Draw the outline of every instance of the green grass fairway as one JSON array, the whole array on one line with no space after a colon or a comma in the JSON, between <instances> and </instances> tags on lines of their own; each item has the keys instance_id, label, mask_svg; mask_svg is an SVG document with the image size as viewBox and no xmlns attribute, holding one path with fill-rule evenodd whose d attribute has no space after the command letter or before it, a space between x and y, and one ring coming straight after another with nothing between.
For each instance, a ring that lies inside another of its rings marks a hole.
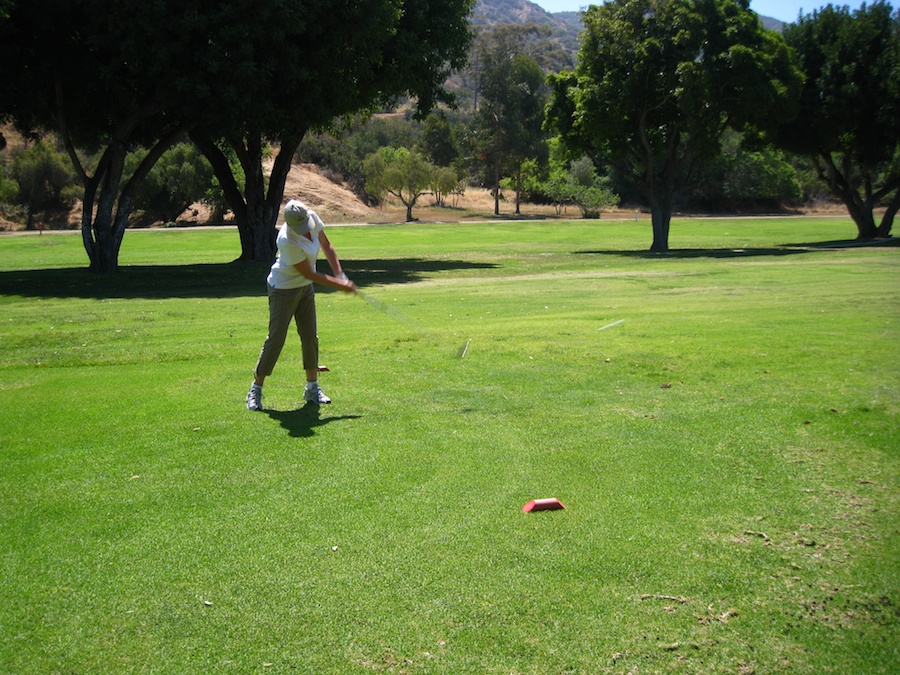
<instances>
[{"instance_id":1,"label":"green grass fairway","mask_svg":"<svg viewBox=\"0 0 900 675\"><path fill-rule=\"evenodd\" d=\"M0 236L0 673L402 673L406 674L893 673L900 671L900 366L900 247L841 245L855 230L849 219L685 219L672 223L672 254L650 255L648 223L600 221L338 227L328 230L349 274L374 301L321 290L318 297L323 387L335 402L320 409L303 405L299 339L293 333L265 390L264 413L247 412L243 401L266 330L265 265L231 263L240 251L235 229L127 232L116 277L90 276L79 235ZM566 510L522 513L526 501L559 498Z\"/></svg>"}]
</instances>

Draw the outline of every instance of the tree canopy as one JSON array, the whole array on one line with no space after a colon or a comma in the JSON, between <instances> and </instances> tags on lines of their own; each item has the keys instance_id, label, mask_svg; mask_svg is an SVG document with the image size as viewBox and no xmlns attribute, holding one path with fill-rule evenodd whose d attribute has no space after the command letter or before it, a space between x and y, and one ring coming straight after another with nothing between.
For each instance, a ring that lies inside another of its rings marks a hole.
<instances>
[{"instance_id":1,"label":"tree canopy","mask_svg":"<svg viewBox=\"0 0 900 675\"><path fill-rule=\"evenodd\" d=\"M848 7L835 7L831 5L799 18L798 22L786 27L784 35L787 42L795 51L806 77L800 101L799 113L794 121L780 127L774 137L781 147L805 156L811 160L819 177L846 206L857 227L859 239L888 236L900 202L900 11L893 13L889 3L880 0L852 12ZM887 207L879 225L875 221L874 209L882 203Z\"/></svg>"},{"instance_id":2,"label":"tree canopy","mask_svg":"<svg viewBox=\"0 0 900 675\"><path fill-rule=\"evenodd\" d=\"M136 187L162 153L186 133L187 117L171 113L189 100L198 110L212 104L207 90L193 90L192 83L213 81L216 63L213 41L206 38L202 2L190 7L163 0L152 3L124 0L114 3L97 0L12 0L8 17L0 20L0 61L6 65L0 84L0 117L33 136L51 129L59 132L83 189L82 236L92 271L111 272L117 269L118 254ZM142 145L148 151L131 176L125 173L126 156Z\"/></svg>"},{"instance_id":3,"label":"tree canopy","mask_svg":"<svg viewBox=\"0 0 900 675\"><path fill-rule=\"evenodd\" d=\"M211 162L240 230L243 259L270 260L275 252L274 227L284 195L284 185L294 154L309 129L325 127L335 118L392 102L405 94L417 99L420 112L427 112L438 100L449 100L442 86L451 69L462 66L470 39L468 15L474 0L360 0L346 3L300 0L233 0L229 4L248 6L233 9L233 29L229 44L236 54L232 70L240 70L241 78L222 93L218 107L201 115L190 136ZM230 148L239 159L245 179L243 193L233 179L223 148ZM263 163L267 143L278 146L270 173L265 170Z\"/></svg>"},{"instance_id":4,"label":"tree canopy","mask_svg":"<svg viewBox=\"0 0 900 675\"><path fill-rule=\"evenodd\" d=\"M650 204L653 228L652 251L667 251L673 199L677 187L690 179L704 163L719 154L721 137L726 129L764 128L792 113L801 78L780 35L764 28L746 0L614 0L585 10L578 69L549 78L554 90L547 123L558 130L571 148L612 164L639 186Z\"/></svg>"},{"instance_id":5,"label":"tree canopy","mask_svg":"<svg viewBox=\"0 0 900 675\"><path fill-rule=\"evenodd\" d=\"M83 237L93 271L111 272L117 268L118 252L137 186L164 152L188 133L210 161L239 225L243 258L270 260L274 253L275 224L283 196L284 184L295 149L308 129L407 93L416 98L424 111L443 96L441 86L450 69L461 65L470 38L467 17L473 0L363 0L341 3L322 0L192 0L188 2L128 0L12 0L8 18L0 18L0 58L7 65L0 87L0 118L25 131L59 130L84 187ZM124 174L126 156L142 145L148 152L131 176ZM263 157L270 143L279 146L269 178L263 172ZM235 179L228 149L239 162L245 185ZM96 150L98 159L86 162L80 149Z\"/></svg>"},{"instance_id":6,"label":"tree canopy","mask_svg":"<svg viewBox=\"0 0 900 675\"><path fill-rule=\"evenodd\" d=\"M413 221L412 211L419 197L425 194L432 188L436 167L428 163L426 159L416 151L405 148L383 147L365 159L364 166L367 192L381 199L387 194L395 195L407 209L406 222Z\"/></svg>"}]
</instances>

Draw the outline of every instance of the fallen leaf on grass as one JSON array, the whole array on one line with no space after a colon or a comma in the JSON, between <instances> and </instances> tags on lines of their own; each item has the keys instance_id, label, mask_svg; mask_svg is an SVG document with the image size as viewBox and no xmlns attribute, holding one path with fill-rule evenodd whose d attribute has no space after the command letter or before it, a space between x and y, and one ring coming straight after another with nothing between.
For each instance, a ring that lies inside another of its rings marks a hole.
<instances>
[{"instance_id":1,"label":"fallen leaf on grass","mask_svg":"<svg viewBox=\"0 0 900 675\"><path fill-rule=\"evenodd\" d=\"M737 610L729 609L717 618L720 623L726 623L729 618L737 615Z\"/></svg>"},{"instance_id":2,"label":"fallen leaf on grass","mask_svg":"<svg viewBox=\"0 0 900 675\"><path fill-rule=\"evenodd\" d=\"M650 599L659 600L666 600L678 602L683 604L687 601L685 597L679 596L660 595L652 594L644 594L640 596L640 600L642 601Z\"/></svg>"},{"instance_id":3,"label":"fallen leaf on grass","mask_svg":"<svg viewBox=\"0 0 900 675\"><path fill-rule=\"evenodd\" d=\"M700 644L693 642L676 642L674 643L658 643L658 647L666 651L676 651L681 648L686 647L684 648L700 649Z\"/></svg>"}]
</instances>

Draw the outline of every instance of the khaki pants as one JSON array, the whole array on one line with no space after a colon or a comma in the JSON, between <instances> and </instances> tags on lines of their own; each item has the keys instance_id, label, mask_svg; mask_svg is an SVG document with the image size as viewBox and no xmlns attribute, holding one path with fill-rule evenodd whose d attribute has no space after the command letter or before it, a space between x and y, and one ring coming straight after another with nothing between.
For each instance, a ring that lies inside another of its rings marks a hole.
<instances>
[{"instance_id":1,"label":"khaki pants","mask_svg":"<svg viewBox=\"0 0 900 675\"><path fill-rule=\"evenodd\" d=\"M314 286L310 284L296 289L277 289L268 285L269 313L269 322L268 335L261 351L255 372L266 376L271 375L284 345L292 319L294 320L302 343L303 365L304 370L315 369L318 365L318 344Z\"/></svg>"}]
</instances>

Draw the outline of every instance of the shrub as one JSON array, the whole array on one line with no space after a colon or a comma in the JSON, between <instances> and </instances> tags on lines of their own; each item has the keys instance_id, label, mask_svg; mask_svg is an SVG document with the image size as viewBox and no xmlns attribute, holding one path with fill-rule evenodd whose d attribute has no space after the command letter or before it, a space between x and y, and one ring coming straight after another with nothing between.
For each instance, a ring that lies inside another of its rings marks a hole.
<instances>
[{"instance_id":1,"label":"shrub","mask_svg":"<svg viewBox=\"0 0 900 675\"><path fill-rule=\"evenodd\" d=\"M15 203L16 198L19 192L19 186L18 182L0 175L0 204L6 204L10 205Z\"/></svg>"},{"instance_id":2,"label":"shrub","mask_svg":"<svg viewBox=\"0 0 900 675\"><path fill-rule=\"evenodd\" d=\"M19 204L27 206L28 212L29 229L33 226L33 220L37 211L47 210L68 209L74 202L77 191L73 189L75 185L75 176L69 160L63 153L58 152L46 140L42 140L31 147L19 153L13 160L9 169L10 177L17 183L18 193L13 200ZM11 188L7 185L3 191L8 192Z\"/></svg>"},{"instance_id":3,"label":"shrub","mask_svg":"<svg viewBox=\"0 0 900 675\"><path fill-rule=\"evenodd\" d=\"M180 143L166 151L142 183L138 186L134 203L135 208L142 210L165 222L174 221L193 203L202 200L213 185L214 174L211 166L202 154L190 143ZM132 155L130 162L136 166L143 153Z\"/></svg>"},{"instance_id":4,"label":"shrub","mask_svg":"<svg viewBox=\"0 0 900 675\"><path fill-rule=\"evenodd\" d=\"M582 157L581 159L572 161L568 175L568 184L564 189L568 189L569 197L580 209L584 218L599 218L602 210L616 204L619 199L608 186L608 180L598 175L592 161L589 157Z\"/></svg>"}]
</instances>

